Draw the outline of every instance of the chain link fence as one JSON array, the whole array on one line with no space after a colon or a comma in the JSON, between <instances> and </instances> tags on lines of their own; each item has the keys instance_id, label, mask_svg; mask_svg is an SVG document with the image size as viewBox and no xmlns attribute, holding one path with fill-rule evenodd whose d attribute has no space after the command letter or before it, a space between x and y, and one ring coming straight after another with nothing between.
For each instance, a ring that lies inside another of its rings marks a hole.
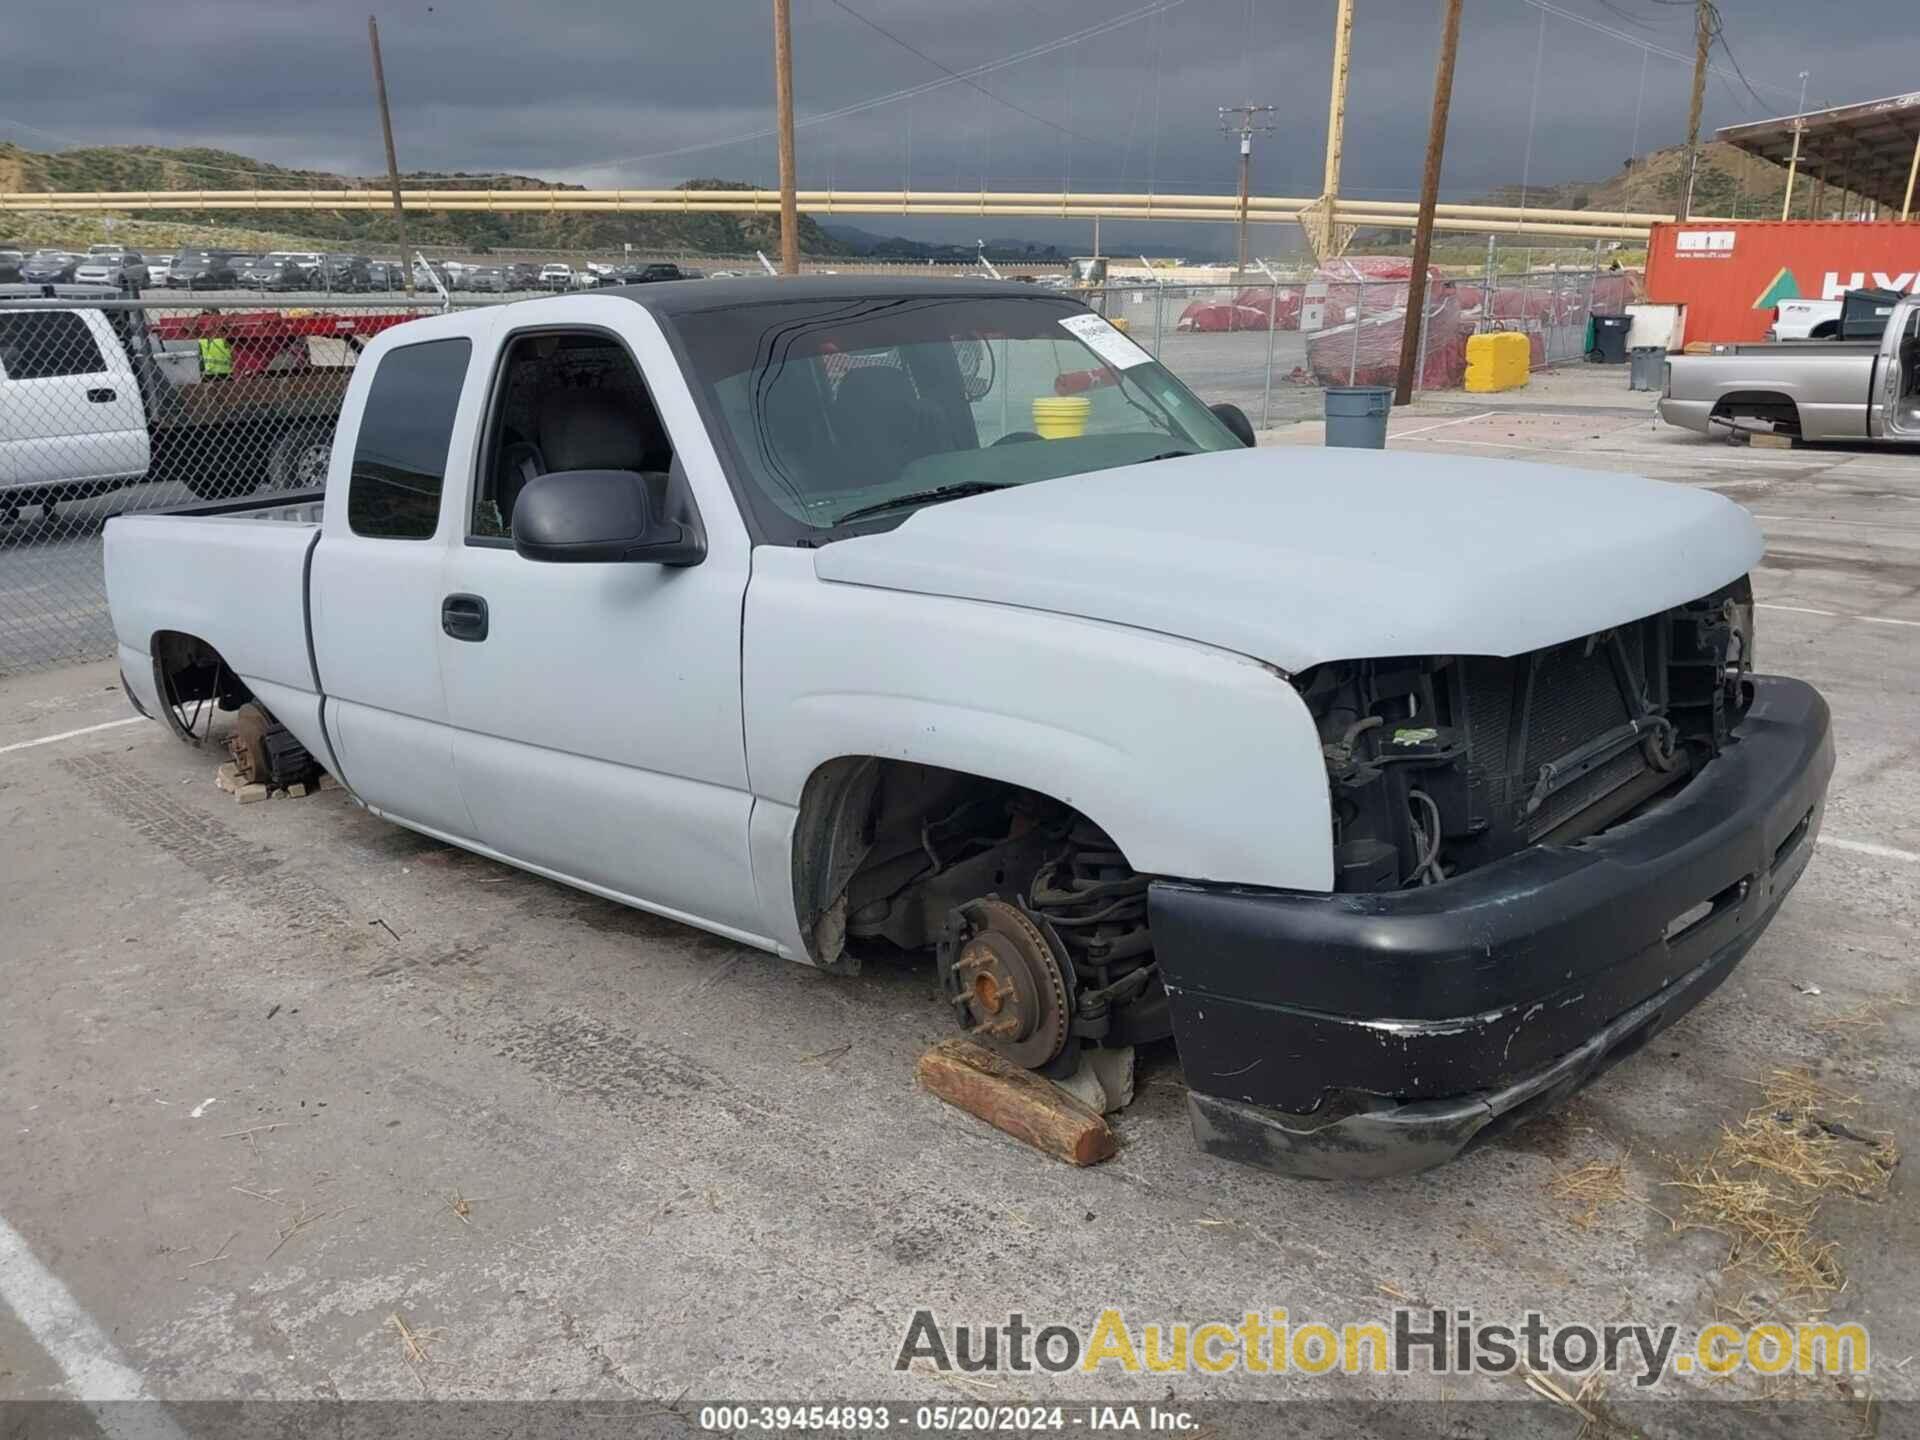
<instances>
[{"instance_id":1,"label":"chain link fence","mask_svg":"<svg viewBox=\"0 0 1920 1440\"><path fill-rule=\"evenodd\" d=\"M112 654L113 644L102 571L101 531L109 515L190 507L263 493L317 490L324 480L339 404L361 348L377 332L423 311L385 301L325 307L150 303L57 294L53 299L0 301L0 674Z\"/></svg>"},{"instance_id":2,"label":"chain link fence","mask_svg":"<svg viewBox=\"0 0 1920 1440\"><path fill-rule=\"evenodd\" d=\"M1391 386L1396 384L1405 332L1409 285L1406 261L1381 262L1402 272L1398 277L1368 274L1365 261L1335 263L1308 274L1275 276L1259 284L1181 285L1144 281L1108 285L1087 293L1087 302L1118 324L1208 401L1238 403L1260 429L1321 415L1323 390L1332 386ZM1414 370L1415 393L1459 390L1464 380L1467 338L1482 331L1511 330L1529 335L1534 369L1585 359L1591 345L1591 316L1618 313L1636 297L1633 278L1622 271L1563 270L1467 279L1431 274L1419 335L1420 359Z\"/></svg>"},{"instance_id":3,"label":"chain link fence","mask_svg":"<svg viewBox=\"0 0 1920 1440\"><path fill-rule=\"evenodd\" d=\"M405 296L316 294L274 303L229 292L149 291L145 299L119 299L75 287L45 299L0 298L0 675L113 653L102 566L101 529L110 515L187 508L263 494L314 491L323 486L339 404L362 347L383 329L450 303L499 303L513 293L405 300ZM1408 301L1407 262L1359 260L1245 285L1111 284L1078 294L1166 364L1208 402L1235 402L1262 428L1320 415L1325 386L1394 384ZM1423 321L1418 389L1443 392L1460 386L1467 338L1478 329L1517 329L1530 334L1537 367L1584 356L1591 313L1620 310L1632 297L1632 279L1620 273L1553 271L1481 281L1434 276Z\"/></svg>"}]
</instances>

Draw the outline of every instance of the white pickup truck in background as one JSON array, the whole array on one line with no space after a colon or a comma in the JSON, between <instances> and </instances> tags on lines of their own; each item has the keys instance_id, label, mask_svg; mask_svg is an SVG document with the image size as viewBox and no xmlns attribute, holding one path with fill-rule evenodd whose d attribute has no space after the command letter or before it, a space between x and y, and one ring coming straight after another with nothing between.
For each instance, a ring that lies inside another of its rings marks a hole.
<instances>
[{"instance_id":1,"label":"white pickup truck in background","mask_svg":"<svg viewBox=\"0 0 1920 1440\"><path fill-rule=\"evenodd\" d=\"M1776 342L1826 338L1828 329L1837 323L1841 314L1842 304L1840 300L1808 299L1786 299L1778 302L1775 308L1775 321L1769 329L1769 338Z\"/></svg>"},{"instance_id":2,"label":"white pickup truck in background","mask_svg":"<svg viewBox=\"0 0 1920 1440\"><path fill-rule=\"evenodd\" d=\"M129 304L115 287L90 285L0 286L0 298L15 302L0 310L0 522L12 523L28 505L46 508L132 484L175 480L200 499L236 497L263 487L280 491L318 488L331 446L335 414L352 369L347 346L337 345L332 363L318 363L306 339L292 333L280 338L271 367L204 385L195 341L162 342L143 309Z\"/></svg>"},{"instance_id":3,"label":"white pickup truck in background","mask_svg":"<svg viewBox=\"0 0 1920 1440\"><path fill-rule=\"evenodd\" d=\"M543 875L837 973L875 957L928 956L962 1024L1021 1065L1067 1077L1092 1049L1175 1042L1199 1141L1211 1152L1308 1176L1368 1176L1431 1166L1593 1079L1712 991L1761 933L1811 856L1834 758L1825 703L1804 683L1752 673L1755 522L1720 495L1616 475L1429 455L1254 449L1244 415L1200 402L1150 356L1078 301L1017 284L817 278L611 287L400 324L372 341L347 388L322 505L207 517L122 516L106 525L107 582L124 680L138 707L199 742L215 709L239 710L280 770L323 765L375 814Z\"/></svg>"}]
</instances>

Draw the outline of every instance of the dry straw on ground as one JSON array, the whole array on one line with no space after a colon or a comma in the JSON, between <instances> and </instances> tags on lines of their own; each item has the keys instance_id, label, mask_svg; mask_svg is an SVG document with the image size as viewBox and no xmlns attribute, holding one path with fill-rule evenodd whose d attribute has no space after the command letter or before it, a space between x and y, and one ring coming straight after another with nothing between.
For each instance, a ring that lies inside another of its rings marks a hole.
<instances>
[{"instance_id":1,"label":"dry straw on ground","mask_svg":"<svg viewBox=\"0 0 1920 1440\"><path fill-rule=\"evenodd\" d=\"M1548 1192L1554 1199L1578 1207L1571 1218L1574 1225L1583 1230L1591 1228L1599 1218L1602 1211L1625 1200L1628 1194L1624 1166L1620 1160L1591 1162L1569 1171L1555 1171L1548 1181Z\"/></svg>"},{"instance_id":2,"label":"dry straw on ground","mask_svg":"<svg viewBox=\"0 0 1920 1440\"><path fill-rule=\"evenodd\" d=\"M1814 1223L1822 1202L1836 1195L1872 1201L1883 1197L1899 1155L1891 1135L1858 1131L1837 1116L1858 1106L1858 1099L1824 1087L1804 1070L1774 1070L1760 1083L1765 1100L1738 1125L1725 1128L1718 1146L1704 1161L1687 1166L1670 1186L1683 1192L1684 1203L1675 1228L1709 1227L1730 1238L1727 1268L1743 1267L1780 1281L1780 1304L1811 1303L1845 1283L1835 1243L1818 1238Z\"/></svg>"}]
</instances>

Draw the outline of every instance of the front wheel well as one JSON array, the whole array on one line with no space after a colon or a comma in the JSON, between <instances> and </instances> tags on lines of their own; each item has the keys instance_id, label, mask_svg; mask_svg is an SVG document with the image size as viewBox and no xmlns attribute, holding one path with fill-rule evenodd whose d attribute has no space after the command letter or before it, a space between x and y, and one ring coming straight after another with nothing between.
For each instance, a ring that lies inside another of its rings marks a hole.
<instances>
[{"instance_id":1,"label":"front wheel well","mask_svg":"<svg viewBox=\"0 0 1920 1440\"><path fill-rule=\"evenodd\" d=\"M953 905L988 894L1024 895L1049 857L1095 837L1101 850L1118 856L1118 848L1089 816L1063 801L1026 786L943 767L871 756L844 756L819 765L804 786L793 833L792 874L796 912L812 963L830 971L857 973L864 953L932 948Z\"/></svg>"}]
</instances>

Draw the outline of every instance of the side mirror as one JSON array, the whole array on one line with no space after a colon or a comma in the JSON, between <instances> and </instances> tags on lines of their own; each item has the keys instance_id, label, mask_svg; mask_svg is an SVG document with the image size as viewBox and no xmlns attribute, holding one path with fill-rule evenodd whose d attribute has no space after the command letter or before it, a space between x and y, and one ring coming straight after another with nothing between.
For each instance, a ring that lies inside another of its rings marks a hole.
<instances>
[{"instance_id":1,"label":"side mirror","mask_svg":"<svg viewBox=\"0 0 1920 1440\"><path fill-rule=\"evenodd\" d=\"M705 541L689 526L654 515L646 479L637 472L617 470L578 470L548 473L530 480L519 494L511 517L514 549L526 559L558 563L649 563L689 567L705 559Z\"/></svg>"},{"instance_id":2,"label":"side mirror","mask_svg":"<svg viewBox=\"0 0 1920 1440\"><path fill-rule=\"evenodd\" d=\"M1248 417L1240 407L1231 403L1223 402L1209 406L1212 413L1248 448L1256 447L1255 431Z\"/></svg>"}]
</instances>

